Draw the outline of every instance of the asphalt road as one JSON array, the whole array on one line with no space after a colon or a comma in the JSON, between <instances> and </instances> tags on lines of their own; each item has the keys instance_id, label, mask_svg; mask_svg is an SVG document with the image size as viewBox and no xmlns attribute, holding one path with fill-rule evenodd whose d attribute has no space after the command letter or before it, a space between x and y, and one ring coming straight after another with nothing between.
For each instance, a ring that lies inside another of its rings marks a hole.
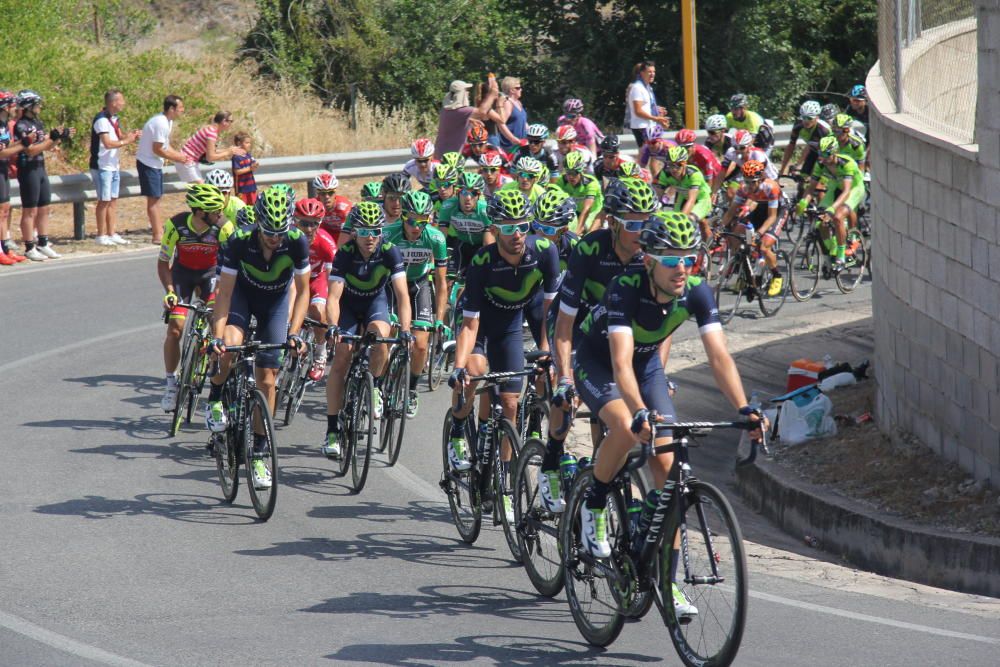
<instances>
[{"instance_id":1,"label":"asphalt road","mask_svg":"<svg viewBox=\"0 0 1000 667\"><path fill-rule=\"evenodd\" d=\"M352 495L318 451L324 428L322 393L313 391L293 427L279 430L282 472L276 514L267 524L256 521L243 486L234 506L222 503L213 462L204 452L205 430L199 423L169 440L159 402L162 382L160 292L150 251L110 259L85 259L0 271L0 365L3 469L0 495L0 665L147 665L362 664L427 665L458 663L535 665L680 663L656 613L626 627L618 641L604 651L590 647L579 637L563 598L540 599L519 567L512 564L499 529L488 528L472 547L459 541L440 489L440 426L447 394L423 394L420 415L410 424L399 464L390 470L377 460L362 495ZM736 503L750 545L751 599L747 626L738 665L997 665L1000 654L1000 603L852 571L809 551ZM870 308L867 285L850 297L831 294L805 305L790 303L774 321L740 316L733 326L733 340L847 319ZM719 400L708 381L681 383L680 413L708 417ZM694 453L695 470L722 483L735 501L729 481L732 454L722 442L715 454ZM678 343L695 336L694 326L682 329Z\"/></svg>"}]
</instances>

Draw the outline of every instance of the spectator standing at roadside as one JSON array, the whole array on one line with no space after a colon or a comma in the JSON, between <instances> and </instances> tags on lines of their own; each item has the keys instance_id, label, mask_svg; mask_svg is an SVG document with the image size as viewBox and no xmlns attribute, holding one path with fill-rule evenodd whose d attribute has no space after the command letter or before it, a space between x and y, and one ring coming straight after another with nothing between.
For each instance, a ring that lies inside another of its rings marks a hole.
<instances>
[{"instance_id":1,"label":"spectator standing at roadside","mask_svg":"<svg viewBox=\"0 0 1000 667\"><path fill-rule=\"evenodd\" d=\"M635 81L629 86L627 94L627 115L630 119L629 126L636 140L637 146L642 146L644 141L644 130L655 125L659 125L665 129L669 127L670 121L663 106L658 106L655 94L652 87L655 80L656 69L653 61L644 61L637 64L633 70Z\"/></svg>"},{"instance_id":2,"label":"spectator standing at roadside","mask_svg":"<svg viewBox=\"0 0 1000 667\"><path fill-rule=\"evenodd\" d=\"M469 90L473 85L460 80L451 81L448 92L443 101L439 117L439 126L435 142L435 158L439 160L444 153L461 151L465 141L470 120L486 121L499 91L495 77L489 76L487 90L478 107L471 106L469 100Z\"/></svg>"},{"instance_id":3,"label":"spectator standing at roadside","mask_svg":"<svg viewBox=\"0 0 1000 667\"><path fill-rule=\"evenodd\" d=\"M136 130L123 135L120 127L118 115L125 106L125 100L121 90L111 89L104 94L104 107L95 117L91 126L90 163L91 174L97 191L97 202L96 207L97 229L96 244L106 246L122 245L130 243L115 231L117 201L119 196L120 178L120 162L119 149L138 140L141 132Z\"/></svg>"},{"instance_id":4,"label":"spectator standing at roadside","mask_svg":"<svg viewBox=\"0 0 1000 667\"><path fill-rule=\"evenodd\" d=\"M236 189L239 197L246 205L253 205L257 198L257 188L254 173L260 165L258 161L249 153L252 147L252 139L248 132L238 132L233 139L234 146L244 150L242 155L233 154L231 161L233 174L236 180Z\"/></svg>"},{"instance_id":5,"label":"spectator standing at roadside","mask_svg":"<svg viewBox=\"0 0 1000 667\"><path fill-rule=\"evenodd\" d=\"M182 98L176 95L167 95L163 102L163 111L150 118L143 127L136 155L141 194L147 198L147 213L152 231L152 242L159 246L163 230L163 223L159 205L163 192L163 174L164 160L171 160L181 165L188 159L183 153L170 147L169 143L174 121L184 113L184 106Z\"/></svg>"},{"instance_id":6,"label":"spectator standing at roadside","mask_svg":"<svg viewBox=\"0 0 1000 667\"><path fill-rule=\"evenodd\" d=\"M10 90L0 90L0 265L10 265L27 260L23 256L16 253L8 240L10 212L10 198L9 161L24 149L23 143L13 141L13 137L8 125L10 113L15 107L15 96Z\"/></svg>"},{"instance_id":7,"label":"spectator standing at roadside","mask_svg":"<svg viewBox=\"0 0 1000 667\"><path fill-rule=\"evenodd\" d=\"M176 166L177 173L185 183L204 183L198 164L210 164L218 161L229 160L234 156L241 156L246 152L240 147L235 145L221 150L217 147L217 143L222 133L230 128L233 121L231 112L225 111L218 111L214 116L212 122L202 127L183 144L182 151L188 159L184 164Z\"/></svg>"},{"instance_id":8,"label":"spectator standing at roadside","mask_svg":"<svg viewBox=\"0 0 1000 667\"><path fill-rule=\"evenodd\" d=\"M522 84L519 78L507 76L502 79L501 86L505 99L500 110L500 117L503 122L497 126L499 134L499 147L508 152L521 145L526 136L527 125L527 113L521 101L522 93Z\"/></svg>"}]
</instances>

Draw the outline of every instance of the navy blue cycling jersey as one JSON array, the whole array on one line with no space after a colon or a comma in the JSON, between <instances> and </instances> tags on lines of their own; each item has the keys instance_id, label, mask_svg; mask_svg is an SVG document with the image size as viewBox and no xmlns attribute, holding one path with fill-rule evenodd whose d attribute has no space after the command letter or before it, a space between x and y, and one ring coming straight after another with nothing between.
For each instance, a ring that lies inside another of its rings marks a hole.
<instances>
[{"instance_id":1,"label":"navy blue cycling jersey","mask_svg":"<svg viewBox=\"0 0 1000 667\"><path fill-rule=\"evenodd\" d=\"M582 326L585 346L606 364L610 366L610 352L609 333L629 332L634 340L633 365L644 364L649 357L656 354L661 343L689 318L695 317L701 335L722 329L712 289L708 283L695 276L689 277L683 295L666 303L658 303L652 295L649 275L645 269L632 269L620 275L610 282L601 303L593 308Z\"/></svg>"},{"instance_id":2,"label":"navy blue cycling jersey","mask_svg":"<svg viewBox=\"0 0 1000 667\"><path fill-rule=\"evenodd\" d=\"M559 260L560 272L565 272L568 267L568 262L573 250L580 239L578 235L569 231L564 231L558 238L556 242Z\"/></svg>"},{"instance_id":3,"label":"navy blue cycling jersey","mask_svg":"<svg viewBox=\"0 0 1000 667\"><path fill-rule=\"evenodd\" d=\"M604 295L606 287L613 278L626 270L643 268L642 255L638 252L628 264L622 264L615 251L612 233L610 229L601 229L586 235L576 243L568 262L567 271L560 286L559 299L559 309L569 315L574 316L582 309L588 310L598 303Z\"/></svg>"},{"instance_id":4,"label":"navy blue cycling jersey","mask_svg":"<svg viewBox=\"0 0 1000 667\"><path fill-rule=\"evenodd\" d=\"M291 227L281 244L273 251L270 259L265 258L259 239L258 227L247 226L239 229L230 236L223 247L221 255L221 273L237 275L237 287L267 297L281 296L287 290L295 275L310 273L309 256L309 243L303 232Z\"/></svg>"},{"instance_id":5,"label":"navy blue cycling jersey","mask_svg":"<svg viewBox=\"0 0 1000 667\"><path fill-rule=\"evenodd\" d=\"M372 299L382 293L389 282L398 276L405 276L405 265L399 248L390 242L382 240L371 255L365 260L355 241L350 241L338 249L330 271L330 281L340 281L344 283L345 294L356 299Z\"/></svg>"},{"instance_id":6,"label":"navy blue cycling jersey","mask_svg":"<svg viewBox=\"0 0 1000 667\"><path fill-rule=\"evenodd\" d=\"M501 256L497 242L484 247L474 255L467 271L463 317L477 318L481 310L488 305L503 311L520 311L531 301L536 291L540 288L545 299L552 299L556 292L560 273L558 252L555 244L540 236L530 235L525 238L525 250L518 265L511 265Z\"/></svg>"}]
</instances>

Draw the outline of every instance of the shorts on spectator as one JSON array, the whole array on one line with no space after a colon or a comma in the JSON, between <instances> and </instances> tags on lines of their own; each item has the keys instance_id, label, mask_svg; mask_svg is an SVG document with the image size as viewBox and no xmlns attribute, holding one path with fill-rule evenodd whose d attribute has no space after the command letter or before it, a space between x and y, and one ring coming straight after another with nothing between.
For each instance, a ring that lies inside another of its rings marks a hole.
<instances>
[{"instance_id":1,"label":"shorts on spectator","mask_svg":"<svg viewBox=\"0 0 1000 667\"><path fill-rule=\"evenodd\" d=\"M143 196L157 198L163 197L163 170L147 166L142 162L137 160L137 164L138 176L140 184L140 192Z\"/></svg>"},{"instance_id":2,"label":"shorts on spectator","mask_svg":"<svg viewBox=\"0 0 1000 667\"><path fill-rule=\"evenodd\" d=\"M203 180L198 163L184 164L177 163L175 167L176 172L181 180L186 183L191 183L202 182Z\"/></svg>"},{"instance_id":3,"label":"shorts on spectator","mask_svg":"<svg viewBox=\"0 0 1000 667\"><path fill-rule=\"evenodd\" d=\"M104 202L110 201L119 198L120 180L120 170L91 170L91 174L96 188L98 200Z\"/></svg>"},{"instance_id":4,"label":"shorts on spectator","mask_svg":"<svg viewBox=\"0 0 1000 667\"><path fill-rule=\"evenodd\" d=\"M257 199L258 193L257 191L253 191L249 192L242 192L238 193L239 197L243 202L249 206L254 205Z\"/></svg>"},{"instance_id":5,"label":"shorts on spectator","mask_svg":"<svg viewBox=\"0 0 1000 667\"><path fill-rule=\"evenodd\" d=\"M0 193L0 204L8 203L10 200L10 184L6 168L4 167L0 167Z\"/></svg>"}]
</instances>

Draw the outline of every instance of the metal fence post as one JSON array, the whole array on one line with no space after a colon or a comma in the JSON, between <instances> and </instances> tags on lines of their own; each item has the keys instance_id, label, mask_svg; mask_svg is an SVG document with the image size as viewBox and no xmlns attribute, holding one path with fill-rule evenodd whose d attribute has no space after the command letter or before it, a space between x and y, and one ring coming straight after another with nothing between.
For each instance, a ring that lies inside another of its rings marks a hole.
<instances>
[{"instance_id":1,"label":"metal fence post","mask_svg":"<svg viewBox=\"0 0 1000 667\"><path fill-rule=\"evenodd\" d=\"M73 204L74 240L83 240L86 235L86 230L85 203L82 201L75 201Z\"/></svg>"},{"instance_id":2,"label":"metal fence post","mask_svg":"<svg viewBox=\"0 0 1000 667\"><path fill-rule=\"evenodd\" d=\"M896 112L901 114L904 110L903 97L902 70L903 72L902 59L903 25L903 10L902 6L903 0L895 0L895 20L896 24L894 49L895 49L894 87L896 100Z\"/></svg>"}]
</instances>

